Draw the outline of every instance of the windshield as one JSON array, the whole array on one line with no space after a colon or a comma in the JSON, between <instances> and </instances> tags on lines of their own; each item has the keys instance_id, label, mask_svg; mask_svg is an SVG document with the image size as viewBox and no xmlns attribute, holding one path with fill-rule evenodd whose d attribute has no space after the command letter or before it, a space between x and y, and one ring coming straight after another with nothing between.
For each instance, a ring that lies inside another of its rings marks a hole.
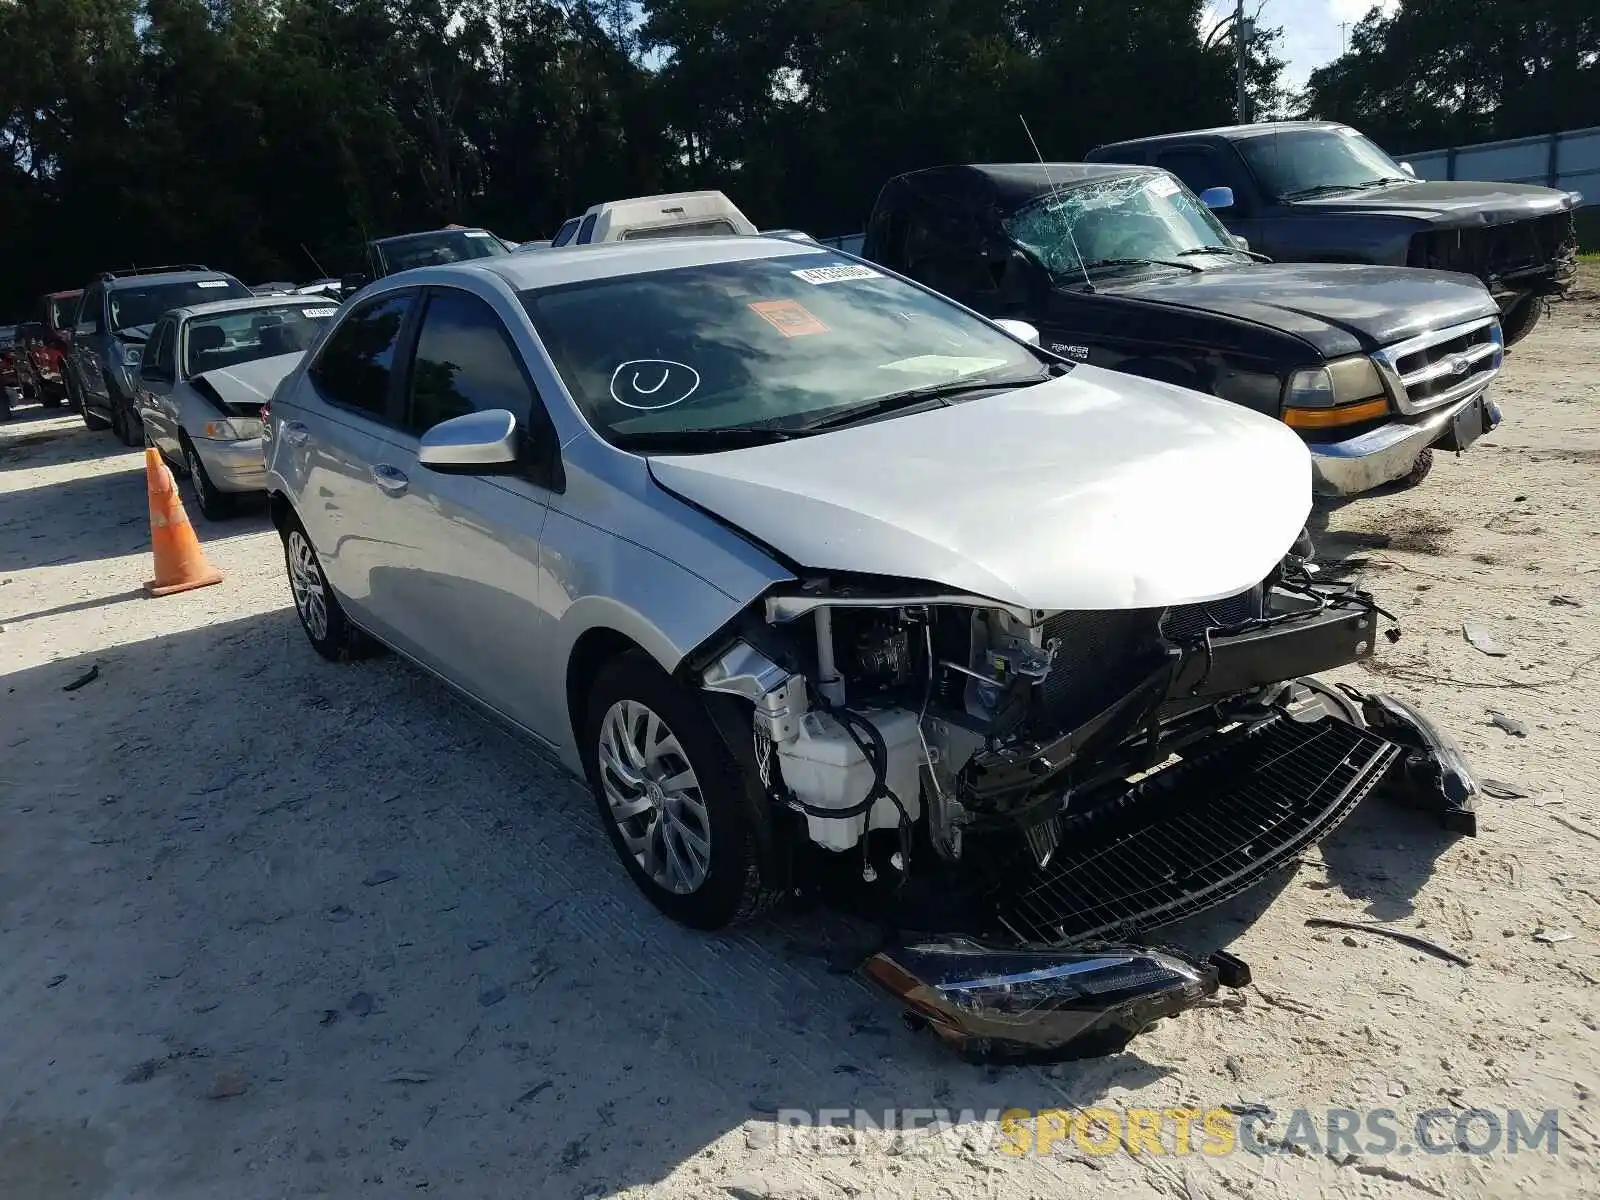
<instances>
[{"instance_id":1,"label":"windshield","mask_svg":"<svg viewBox=\"0 0 1600 1200\"><path fill-rule=\"evenodd\" d=\"M1012 240L1035 256L1055 276L1065 280L1080 278L1083 272L1136 264L1131 260L1193 261L1180 258L1185 252L1207 247L1237 252L1231 238L1210 211L1170 175L1164 172L1100 179L1065 187L1030 203L1002 223Z\"/></svg>"},{"instance_id":2,"label":"windshield","mask_svg":"<svg viewBox=\"0 0 1600 1200\"><path fill-rule=\"evenodd\" d=\"M118 332L149 326L170 309L234 298L248 298L252 295L245 286L233 280L220 278L147 285L131 285L114 289L109 294L108 300L113 330Z\"/></svg>"},{"instance_id":3,"label":"windshield","mask_svg":"<svg viewBox=\"0 0 1600 1200\"><path fill-rule=\"evenodd\" d=\"M507 254L505 245L492 234L481 230L445 230L382 240L375 244L386 274L424 266L436 265Z\"/></svg>"},{"instance_id":4,"label":"windshield","mask_svg":"<svg viewBox=\"0 0 1600 1200\"><path fill-rule=\"evenodd\" d=\"M185 376L264 358L308 349L319 332L337 313L337 305L300 302L278 306L254 308L191 319L187 324L184 369Z\"/></svg>"},{"instance_id":5,"label":"windshield","mask_svg":"<svg viewBox=\"0 0 1600 1200\"><path fill-rule=\"evenodd\" d=\"M13 344L16 336L16 326L0 326L0 346L9 346Z\"/></svg>"},{"instance_id":6,"label":"windshield","mask_svg":"<svg viewBox=\"0 0 1600 1200\"><path fill-rule=\"evenodd\" d=\"M1353 128L1327 129L1304 129L1249 137L1235 143L1265 192L1277 199L1291 199L1304 194L1355 189L1388 181L1407 182L1410 178L1392 158Z\"/></svg>"},{"instance_id":7,"label":"windshield","mask_svg":"<svg viewBox=\"0 0 1600 1200\"><path fill-rule=\"evenodd\" d=\"M1016 385L1041 380L1045 366L1028 348L947 301L830 252L732 262L590 281L522 293L523 301L568 389L593 427L611 441L644 435L793 430L839 411L906 391L966 381Z\"/></svg>"}]
</instances>

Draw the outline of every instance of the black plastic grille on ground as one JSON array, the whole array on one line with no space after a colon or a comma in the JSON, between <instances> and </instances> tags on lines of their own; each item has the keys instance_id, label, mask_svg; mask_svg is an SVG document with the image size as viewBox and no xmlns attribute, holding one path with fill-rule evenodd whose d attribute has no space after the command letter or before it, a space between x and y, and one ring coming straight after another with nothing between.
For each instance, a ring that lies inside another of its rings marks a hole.
<instances>
[{"instance_id":1,"label":"black plastic grille on ground","mask_svg":"<svg viewBox=\"0 0 1600 1200\"><path fill-rule=\"evenodd\" d=\"M1027 943L1070 944L1097 938L1132 936L1204 910L1249 887L1336 826L1364 799L1399 755L1399 747L1336 718L1307 723L1280 718L1237 733L1212 752L1156 773L1117 801L1073 820L1069 813L1056 857L1043 869L995 885L990 899L1002 927Z\"/></svg>"}]
</instances>

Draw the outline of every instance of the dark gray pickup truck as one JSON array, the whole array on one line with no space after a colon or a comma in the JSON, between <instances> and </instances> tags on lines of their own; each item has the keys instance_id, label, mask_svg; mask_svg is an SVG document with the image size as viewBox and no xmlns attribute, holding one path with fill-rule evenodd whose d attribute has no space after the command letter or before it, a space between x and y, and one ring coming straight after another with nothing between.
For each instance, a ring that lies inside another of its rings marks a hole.
<instances>
[{"instance_id":1,"label":"dark gray pickup truck","mask_svg":"<svg viewBox=\"0 0 1600 1200\"><path fill-rule=\"evenodd\" d=\"M1229 231L1246 239L1253 248L1278 261L1359 263L1430 268L1472 274L1483 281L1500 306L1506 343L1515 343L1533 329L1549 297L1565 293L1576 277L1577 238L1573 212L1581 198L1573 192L1513 183L1421 181L1358 131L1333 122L1277 122L1183 132L1104 145L1087 154L1088 161L1153 165L1169 170L1216 209Z\"/></svg>"}]
</instances>

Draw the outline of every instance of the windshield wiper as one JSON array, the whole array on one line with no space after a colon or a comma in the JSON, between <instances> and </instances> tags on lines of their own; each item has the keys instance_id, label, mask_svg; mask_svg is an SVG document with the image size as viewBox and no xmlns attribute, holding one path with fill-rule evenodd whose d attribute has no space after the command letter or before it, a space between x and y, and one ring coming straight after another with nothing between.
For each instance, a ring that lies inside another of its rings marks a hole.
<instances>
[{"instance_id":1,"label":"windshield wiper","mask_svg":"<svg viewBox=\"0 0 1600 1200\"><path fill-rule=\"evenodd\" d=\"M1183 250L1179 252L1179 257L1184 257L1211 254L1237 254L1243 251L1238 247L1229 247L1217 245L1204 245Z\"/></svg>"},{"instance_id":2,"label":"windshield wiper","mask_svg":"<svg viewBox=\"0 0 1600 1200\"><path fill-rule=\"evenodd\" d=\"M618 448L632 451L661 453L710 451L753 447L798 436L794 432L761 426L729 426L725 427L626 432L614 431L610 439Z\"/></svg>"},{"instance_id":3,"label":"windshield wiper","mask_svg":"<svg viewBox=\"0 0 1600 1200\"><path fill-rule=\"evenodd\" d=\"M1091 270L1104 267L1134 265L1164 265L1183 269L1192 272L1199 272L1204 269L1191 263L1175 260L1147 258L1108 258L1093 260L1082 264L1083 270Z\"/></svg>"},{"instance_id":4,"label":"windshield wiper","mask_svg":"<svg viewBox=\"0 0 1600 1200\"><path fill-rule=\"evenodd\" d=\"M933 403L944 406L953 398L982 391L1016 387L1024 387L1043 382L1052 376L1049 371L1018 380L958 380L899 391L828 413L794 428L801 432L811 432L836 428L897 410Z\"/></svg>"}]
</instances>

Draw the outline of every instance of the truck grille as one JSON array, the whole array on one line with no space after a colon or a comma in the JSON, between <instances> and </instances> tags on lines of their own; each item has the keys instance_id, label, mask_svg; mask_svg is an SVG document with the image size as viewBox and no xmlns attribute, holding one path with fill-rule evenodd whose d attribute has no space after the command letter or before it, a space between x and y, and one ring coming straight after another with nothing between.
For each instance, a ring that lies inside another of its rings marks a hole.
<instances>
[{"instance_id":1,"label":"truck grille","mask_svg":"<svg viewBox=\"0 0 1600 1200\"><path fill-rule=\"evenodd\" d=\"M1500 371L1503 360L1503 336L1499 320L1492 317L1426 333L1380 350L1373 357L1400 411L1409 414L1419 413L1484 390Z\"/></svg>"},{"instance_id":2,"label":"truck grille","mask_svg":"<svg viewBox=\"0 0 1600 1200\"><path fill-rule=\"evenodd\" d=\"M1399 756L1401 748L1336 718L1303 723L1282 716L1222 738L1210 753L1179 763L1142 781L1116 801L1064 821L1055 857L1042 869L1008 863L1005 873L996 872L990 896L991 910L1003 929L1025 942L1064 945L1100 938L1133 936L1206 909L1250 887L1337 826L1368 795Z\"/></svg>"},{"instance_id":3,"label":"truck grille","mask_svg":"<svg viewBox=\"0 0 1600 1200\"><path fill-rule=\"evenodd\" d=\"M1459 272L1479 277L1492 286L1499 279L1546 271L1561 275L1574 264L1578 245L1574 213L1570 211L1480 228L1468 228L1422 233L1413 236L1408 257L1408 266Z\"/></svg>"}]
</instances>

